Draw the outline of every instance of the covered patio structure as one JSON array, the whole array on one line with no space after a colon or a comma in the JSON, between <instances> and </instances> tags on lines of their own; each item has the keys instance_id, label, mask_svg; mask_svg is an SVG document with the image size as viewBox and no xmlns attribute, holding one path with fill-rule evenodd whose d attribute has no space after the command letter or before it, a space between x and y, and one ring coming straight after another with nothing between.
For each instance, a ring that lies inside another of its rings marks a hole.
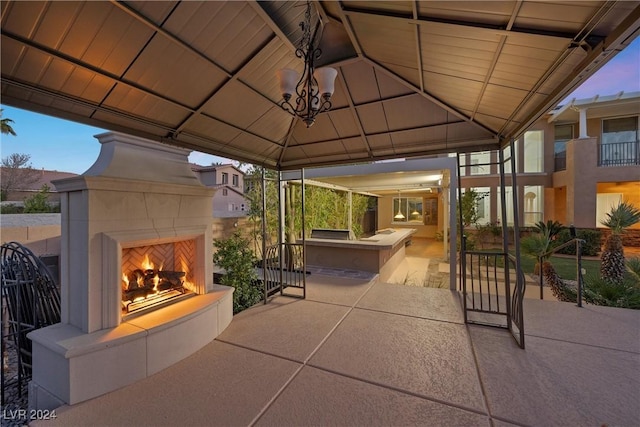
<instances>
[{"instance_id":1,"label":"covered patio structure","mask_svg":"<svg viewBox=\"0 0 640 427\"><path fill-rule=\"evenodd\" d=\"M306 172L322 166L341 166L395 159L411 159L485 150L503 151L531 125L630 43L640 33L640 1L544 2L514 0L501 2L406 2L312 1L314 43L323 51L316 65L336 68L337 76L331 110L319 114L311 128L281 108L282 93L275 75L280 68L304 69L294 52L304 33L300 27L307 2L254 1L92 2L2 1L2 103L167 144L246 162L304 178ZM292 423L316 420L364 422L397 398L409 418L392 418L408 425L432 416L442 424L472 424L501 421L518 424L627 423L638 421L636 381L614 401L594 399L600 389L616 388L638 364L637 333L623 332L630 339L621 344L608 334L554 334L566 311L553 323L531 333L534 348L515 356L510 336L466 325L451 290L439 290L434 300L372 281L356 284L319 276L317 287L341 285L341 292L313 296L313 278L305 301L289 301L285 296L238 316L226 334L194 355L155 376L59 415L62 424L84 424L112 419L115 424L127 423L131 416L144 415L155 424L185 422L191 416L208 416L193 423L220 420L220 424ZM176 394L197 390L196 397L168 416L164 399L149 401L146 408L163 407L107 417L129 397L156 387L167 398L171 387L163 386L172 377ZM251 394L242 411L229 405L211 406L225 388L231 394ZM274 327L258 339L252 332L258 325L269 325L268 315L291 320L288 331ZM639 320L631 314L614 313L611 326L622 330ZM344 400L331 391L352 388L352 395L367 394L371 399ZM232 386L237 379L238 360L244 360L251 374ZM560 371L578 366L586 370L578 381ZM425 332L396 340L395 331L415 329ZM290 348L301 324L304 349ZM578 311L570 321L586 324L583 316L600 310ZM621 362L604 368L602 350ZM566 361L577 354L586 358L583 364ZM338 351L344 342L352 344L351 354ZM300 307L308 323L297 323ZM439 301L435 312L428 301ZM519 323L520 345L525 336ZM567 390L571 403L558 390ZM533 378L542 372L541 385ZM296 402L297 395L310 397ZM271 347L282 344L286 351Z\"/></svg>"}]
</instances>

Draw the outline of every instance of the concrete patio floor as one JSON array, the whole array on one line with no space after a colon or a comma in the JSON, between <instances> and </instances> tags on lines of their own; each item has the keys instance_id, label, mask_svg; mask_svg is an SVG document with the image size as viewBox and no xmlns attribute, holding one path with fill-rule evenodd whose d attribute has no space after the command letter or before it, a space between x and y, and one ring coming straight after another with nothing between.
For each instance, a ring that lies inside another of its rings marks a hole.
<instances>
[{"instance_id":1,"label":"concrete patio floor","mask_svg":"<svg viewBox=\"0 0 640 427\"><path fill-rule=\"evenodd\" d=\"M58 408L56 420L33 425L90 426L107 425L272 426L417 426L506 426L510 425L563 426L640 426L640 311L588 306L579 309L575 304L525 299L526 350L521 350L506 330L464 324L458 294L449 290L378 283L376 279L356 279L314 273L308 276L307 300L277 297L266 305L260 305L240 313L217 339L192 356L159 373L123 389L74 406Z\"/></svg>"}]
</instances>

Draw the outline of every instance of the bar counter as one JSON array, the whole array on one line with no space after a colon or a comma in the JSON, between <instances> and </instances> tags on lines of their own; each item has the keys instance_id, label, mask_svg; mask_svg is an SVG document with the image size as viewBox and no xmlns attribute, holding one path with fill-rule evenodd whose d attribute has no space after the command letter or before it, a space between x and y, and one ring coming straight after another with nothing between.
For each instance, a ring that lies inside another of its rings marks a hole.
<instances>
[{"instance_id":1,"label":"bar counter","mask_svg":"<svg viewBox=\"0 0 640 427\"><path fill-rule=\"evenodd\" d=\"M329 268L336 268L365 271L379 274L379 281L386 281L405 257L405 246L410 243L411 237L417 229L404 228L378 230L375 235L357 240L341 240L314 238L306 238L306 257L307 265Z\"/></svg>"}]
</instances>

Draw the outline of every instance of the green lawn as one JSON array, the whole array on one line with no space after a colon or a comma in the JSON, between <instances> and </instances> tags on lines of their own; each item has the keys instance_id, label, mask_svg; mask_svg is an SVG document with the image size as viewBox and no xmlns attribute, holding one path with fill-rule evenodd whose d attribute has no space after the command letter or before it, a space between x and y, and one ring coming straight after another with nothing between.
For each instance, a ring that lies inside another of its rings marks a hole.
<instances>
[{"instance_id":1,"label":"green lawn","mask_svg":"<svg viewBox=\"0 0 640 427\"><path fill-rule=\"evenodd\" d=\"M572 257L562 257L552 256L550 261L558 274L561 278L569 280L576 280L576 259ZM582 268L586 270L587 274L592 273L598 273L600 270L600 260L582 259ZM521 256L522 264L523 273L529 274L533 273L536 260L527 256Z\"/></svg>"}]
</instances>

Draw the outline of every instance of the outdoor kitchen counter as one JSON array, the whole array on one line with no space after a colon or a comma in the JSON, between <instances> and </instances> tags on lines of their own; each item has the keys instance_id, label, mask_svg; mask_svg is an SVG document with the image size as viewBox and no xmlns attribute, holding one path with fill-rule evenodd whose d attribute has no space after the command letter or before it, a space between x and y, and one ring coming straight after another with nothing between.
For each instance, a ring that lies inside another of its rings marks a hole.
<instances>
[{"instance_id":1,"label":"outdoor kitchen counter","mask_svg":"<svg viewBox=\"0 0 640 427\"><path fill-rule=\"evenodd\" d=\"M381 230L376 234L370 237L357 240L342 240L311 238L306 239L306 259L308 265L329 268L335 268L365 271L379 274L379 280L384 281L388 279L396 268L405 257L405 246L417 229L399 228Z\"/></svg>"}]
</instances>

